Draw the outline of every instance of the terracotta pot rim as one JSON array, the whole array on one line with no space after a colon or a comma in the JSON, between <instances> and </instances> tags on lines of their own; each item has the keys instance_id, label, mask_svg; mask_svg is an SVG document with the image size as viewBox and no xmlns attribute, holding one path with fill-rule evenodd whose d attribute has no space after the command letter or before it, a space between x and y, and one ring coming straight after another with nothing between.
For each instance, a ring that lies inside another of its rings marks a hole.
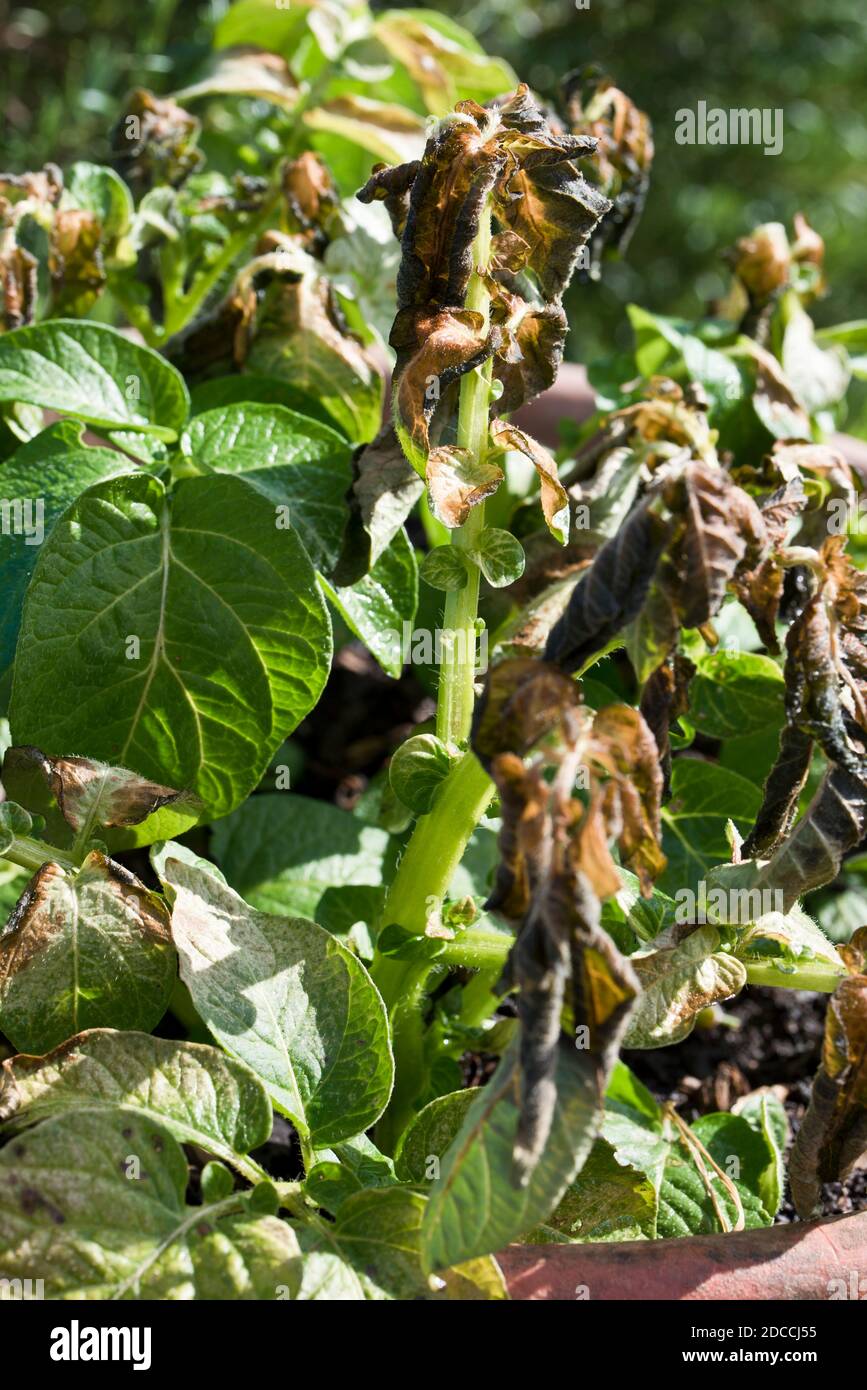
<instances>
[{"instance_id":1,"label":"terracotta pot rim","mask_svg":"<svg viewBox=\"0 0 867 1390\"><path fill-rule=\"evenodd\" d=\"M512 1299L556 1301L822 1300L867 1299L867 1213L862 1212L735 1233L645 1241L567 1245L511 1245L498 1256Z\"/></svg>"}]
</instances>

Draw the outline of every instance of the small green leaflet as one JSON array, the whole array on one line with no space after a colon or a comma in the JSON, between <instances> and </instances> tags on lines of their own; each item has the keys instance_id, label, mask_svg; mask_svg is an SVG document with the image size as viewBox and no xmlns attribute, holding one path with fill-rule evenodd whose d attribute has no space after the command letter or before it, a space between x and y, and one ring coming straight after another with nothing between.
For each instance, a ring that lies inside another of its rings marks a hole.
<instances>
[{"instance_id":1,"label":"small green leaflet","mask_svg":"<svg viewBox=\"0 0 867 1390\"><path fill-rule=\"evenodd\" d=\"M254 789L277 747L318 700L327 676L331 652L330 625L310 562L295 532L275 528L273 507L242 480L218 475L181 479L169 494L160 480L143 473L108 481L89 490L68 510L42 549L27 596L15 665L10 715L15 742L34 744L50 755L64 755L75 748L199 796L210 816L226 815ZM69 691L69 698L57 700L58 687Z\"/></svg>"},{"instance_id":2,"label":"small green leaflet","mask_svg":"<svg viewBox=\"0 0 867 1390\"><path fill-rule=\"evenodd\" d=\"M152 857L172 903L172 930L180 959L181 978L188 987L197 1011L222 1046L253 1069L264 1082L275 1104L320 1149L356 1135L373 1124L385 1108L392 1090L393 1068L385 1007L363 964L325 930L307 919L269 916L250 907L203 862L175 856L169 844Z\"/></svg>"},{"instance_id":3,"label":"small green leaflet","mask_svg":"<svg viewBox=\"0 0 867 1390\"><path fill-rule=\"evenodd\" d=\"M188 1167L182 1148L167 1128L145 1115L123 1110L79 1110L46 1120L0 1150L0 1245L4 1252L3 1274L8 1278L44 1279L48 1297L64 1299L277 1299L295 1296L301 1280L301 1263L297 1237L290 1226L275 1217L255 1215L241 1192L215 1205L186 1206Z\"/></svg>"},{"instance_id":4,"label":"small green leaflet","mask_svg":"<svg viewBox=\"0 0 867 1390\"><path fill-rule=\"evenodd\" d=\"M0 401L23 402L70 415L105 430L148 433L168 443L176 439L189 413L189 396L182 376L163 357L104 324L59 319L17 329L0 337Z\"/></svg>"}]
</instances>

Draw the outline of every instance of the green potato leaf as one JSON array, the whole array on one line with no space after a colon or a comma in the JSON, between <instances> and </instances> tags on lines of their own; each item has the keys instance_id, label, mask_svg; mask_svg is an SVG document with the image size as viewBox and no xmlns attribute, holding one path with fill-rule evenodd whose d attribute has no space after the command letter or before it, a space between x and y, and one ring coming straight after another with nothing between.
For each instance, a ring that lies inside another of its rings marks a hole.
<instances>
[{"instance_id":1,"label":"green potato leaf","mask_svg":"<svg viewBox=\"0 0 867 1390\"><path fill-rule=\"evenodd\" d=\"M183 378L163 357L107 325L73 320L58 319L14 330L0 338L0 401L18 401L72 416L107 431L121 431L126 434L149 433L166 443L176 440L189 412L189 396Z\"/></svg>"},{"instance_id":2,"label":"green potato leaf","mask_svg":"<svg viewBox=\"0 0 867 1390\"><path fill-rule=\"evenodd\" d=\"M189 1170L182 1149L169 1130L146 1115L123 1110L79 1111L47 1119L0 1150L0 1236L6 1277L44 1279L48 1296L53 1299L206 1300L275 1299L294 1296L301 1279L300 1251L293 1228L275 1217L253 1215L241 1193L212 1205L187 1206L185 1198Z\"/></svg>"},{"instance_id":3,"label":"green potato leaf","mask_svg":"<svg viewBox=\"0 0 867 1390\"><path fill-rule=\"evenodd\" d=\"M318 1147L326 1147L368 1129L384 1110L392 1088L393 1068L385 1007L362 963L324 929L305 919L270 916L250 907L203 864L173 856L173 846L165 846L154 859L172 902L172 930L179 955L181 977L190 991L196 1009L220 1044L259 1075L277 1106Z\"/></svg>"},{"instance_id":4,"label":"green potato leaf","mask_svg":"<svg viewBox=\"0 0 867 1390\"><path fill-rule=\"evenodd\" d=\"M0 467L0 494L5 524L8 509L10 524L5 525L0 553L0 588L5 596L0 617L0 676L11 666L19 633L24 596L40 552L41 545L67 507L88 487L112 476L132 472L135 466L120 453L86 446L81 440L82 424L69 420L54 424L17 449Z\"/></svg>"},{"instance_id":5,"label":"green potato leaf","mask_svg":"<svg viewBox=\"0 0 867 1390\"><path fill-rule=\"evenodd\" d=\"M263 1084L247 1067L215 1048L202 1044L158 1038L141 1032L92 1029L75 1035L45 1057L19 1055L4 1062L0 1079L0 1118L14 1131L70 1110L100 1111L121 1109L136 1111L168 1129L179 1142L196 1145L249 1173L243 1157L269 1139L272 1127L272 1108Z\"/></svg>"},{"instance_id":6,"label":"green potato leaf","mask_svg":"<svg viewBox=\"0 0 867 1390\"><path fill-rule=\"evenodd\" d=\"M348 512L345 497L352 481L351 450L343 437L329 427L281 406L247 402L217 407L195 417L184 432L181 447L197 466L217 472L240 475L277 508L286 508L285 524L296 529L314 566L329 571L337 561Z\"/></svg>"},{"instance_id":7,"label":"green potato leaf","mask_svg":"<svg viewBox=\"0 0 867 1390\"><path fill-rule=\"evenodd\" d=\"M15 665L10 716L15 741L61 757L76 748L198 796L211 817L228 813L257 785L275 750L316 702L328 676L331 628L310 562L295 532L276 529L273 507L242 480L218 475L183 479L169 493L158 479L141 474L98 484L69 509L42 549L27 597Z\"/></svg>"}]
</instances>

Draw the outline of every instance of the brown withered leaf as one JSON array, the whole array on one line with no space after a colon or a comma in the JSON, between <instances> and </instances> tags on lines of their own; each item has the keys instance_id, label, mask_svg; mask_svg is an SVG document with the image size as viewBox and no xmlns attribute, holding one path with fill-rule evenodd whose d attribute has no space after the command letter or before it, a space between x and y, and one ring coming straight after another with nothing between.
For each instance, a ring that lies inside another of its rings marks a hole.
<instances>
[{"instance_id":1,"label":"brown withered leaf","mask_svg":"<svg viewBox=\"0 0 867 1390\"><path fill-rule=\"evenodd\" d=\"M556 463L549 451L518 427L496 418L491 425L491 438L495 446L500 450L513 449L525 455L533 464L540 482L541 502L546 525L553 536L564 544L568 541L570 521L568 496L558 476Z\"/></svg>"},{"instance_id":2,"label":"brown withered leaf","mask_svg":"<svg viewBox=\"0 0 867 1390\"><path fill-rule=\"evenodd\" d=\"M663 784L661 798L663 802L669 797L672 757L670 738L671 729L681 716L687 713L689 705L689 686L696 669L695 664L681 653L676 653L660 665L645 683L641 691L640 711L652 733L657 747Z\"/></svg>"},{"instance_id":3,"label":"brown withered leaf","mask_svg":"<svg viewBox=\"0 0 867 1390\"><path fill-rule=\"evenodd\" d=\"M754 567L742 566L733 579L733 588L739 600L754 621L760 637L769 651L775 653L779 650L775 626L783 594L785 571L776 551L785 543L791 522L802 512L807 502L802 479L798 476L787 480L761 502L760 510L769 546L768 552Z\"/></svg>"},{"instance_id":4,"label":"brown withered leaf","mask_svg":"<svg viewBox=\"0 0 867 1390\"><path fill-rule=\"evenodd\" d=\"M766 856L775 849L784 835L790 830L797 812L800 795L810 769L814 745L811 736L796 725L787 724L781 732L779 750L774 764L764 784L762 804L753 826L742 847L743 859Z\"/></svg>"},{"instance_id":5,"label":"brown withered leaf","mask_svg":"<svg viewBox=\"0 0 867 1390\"><path fill-rule=\"evenodd\" d=\"M471 742L476 755L486 768L490 768L491 760L501 753L511 753L523 757L546 736L565 733L562 721L566 712L579 708L581 697L579 685L555 666L532 657L519 657L494 665L489 672L481 695L475 706Z\"/></svg>"},{"instance_id":6,"label":"brown withered leaf","mask_svg":"<svg viewBox=\"0 0 867 1390\"><path fill-rule=\"evenodd\" d=\"M864 972L864 954L867 949L867 928L861 927L843 954L852 973L839 984L828 1005L821 1065L814 1081L810 1101L788 1163L793 1200L800 1216L805 1219L819 1212L822 1183L845 1179L854 1168L867 1162L867 976Z\"/></svg>"},{"instance_id":7,"label":"brown withered leaf","mask_svg":"<svg viewBox=\"0 0 867 1390\"><path fill-rule=\"evenodd\" d=\"M397 311L389 340L396 353L394 415L397 432L412 464L423 476L429 450L455 406L449 385L497 352L509 411L552 382L562 353L565 324L559 306L552 305L566 287L581 246L609 205L579 174L572 159L593 149L593 142L564 134L547 120L524 86L513 95L486 108L472 101L461 101L453 114L438 122L427 141L422 159L392 169L378 168L358 195L362 201L384 200L403 245L397 284ZM472 248L489 199L498 224L488 265L474 266ZM492 327L465 304L472 271L483 277L493 297ZM516 273L529 270L537 278L545 303L526 307L512 289Z\"/></svg>"},{"instance_id":8,"label":"brown withered leaf","mask_svg":"<svg viewBox=\"0 0 867 1390\"><path fill-rule=\"evenodd\" d=\"M624 253L640 217L647 194L654 151L651 120L606 76L575 74L565 85L567 119L574 134L593 137L597 142L596 157L586 171L589 179L613 203L592 236L591 261L597 267L605 247Z\"/></svg>"},{"instance_id":9,"label":"brown withered leaf","mask_svg":"<svg viewBox=\"0 0 867 1390\"><path fill-rule=\"evenodd\" d=\"M339 204L339 200L332 178L322 159L312 151L305 151L300 157L285 164L282 171L281 184L287 206L299 228L305 248L315 253L327 243L329 224Z\"/></svg>"},{"instance_id":10,"label":"brown withered leaf","mask_svg":"<svg viewBox=\"0 0 867 1390\"><path fill-rule=\"evenodd\" d=\"M463 525L472 509L496 491L505 476L496 464L476 459L468 450L443 446L432 450L427 459L427 477L428 493L433 513L446 527L453 529Z\"/></svg>"},{"instance_id":11,"label":"brown withered leaf","mask_svg":"<svg viewBox=\"0 0 867 1390\"><path fill-rule=\"evenodd\" d=\"M127 97L124 111L111 134L115 166L127 183L139 194L154 186L165 184L177 187L204 164L204 155L196 148L201 128L199 120L170 98L159 98L145 88L137 88Z\"/></svg>"},{"instance_id":12,"label":"brown withered leaf","mask_svg":"<svg viewBox=\"0 0 867 1390\"><path fill-rule=\"evenodd\" d=\"M521 1118L515 1150L516 1171L524 1178L547 1140L554 1101L553 1071L560 1042L562 1006L571 1001L582 1063L601 1095L638 989L634 974L600 926L600 899L618 892L621 881L609 844L618 838L622 854L649 877L654 828L658 823L661 778L653 736L636 711L615 706L597 715L581 706L577 685L556 668L529 657L503 662L491 672L474 724L472 745L498 787L501 811L500 862L488 909L501 912L520 930L500 983L503 989L517 988L521 1035ZM577 800L573 789L582 770L590 772L587 805Z\"/></svg>"},{"instance_id":13,"label":"brown withered leaf","mask_svg":"<svg viewBox=\"0 0 867 1390\"><path fill-rule=\"evenodd\" d=\"M767 543L762 517L754 500L730 480L727 473L694 459L677 477L663 486L663 496L669 509L681 522L671 548L660 569L660 586L671 600L681 627L700 627L716 615L742 560L758 556Z\"/></svg>"},{"instance_id":14,"label":"brown withered leaf","mask_svg":"<svg viewBox=\"0 0 867 1390\"><path fill-rule=\"evenodd\" d=\"M762 303L781 291L788 282L790 271L790 249L784 226L779 223L769 223L758 227L751 233L739 239L735 246L725 253L725 257L753 302Z\"/></svg>"},{"instance_id":15,"label":"brown withered leaf","mask_svg":"<svg viewBox=\"0 0 867 1390\"><path fill-rule=\"evenodd\" d=\"M75 874L67 874L55 863L45 863L34 876L15 909L0 942L0 998L6 1035L21 1052L44 1053L83 1028L100 1026L151 1031L166 1009L176 973L176 958L172 944L168 913L162 900L143 886L130 872L98 852L92 852Z\"/></svg>"},{"instance_id":16,"label":"brown withered leaf","mask_svg":"<svg viewBox=\"0 0 867 1390\"><path fill-rule=\"evenodd\" d=\"M0 253L0 291L2 295L2 312L0 316L0 330L7 331L32 323L35 315L38 290L38 263L35 257L23 247L12 245L9 249Z\"/></svg>"},{"instance_id":17,"label":"brown withered leaf","mask_svg":"<svg viewBox=\"0 0 867 1390\"><path fill-rule=\"evenodd\" d=\"M599 652L637 616L645 602L655 574L657 563L669 536L670 524L662 515L657 503L649 498L634 508L616 535L600 549L572 592L566 611L551 630L545 650L545 659L569 671L579 669L595 654Z\"/></svg>"},{"instance_id":18,"label":"brown withered leaf","mask_svg":"<svg viewBox=\"0 0 867 1390\"><path fill-rule=\"evenodd\" d=\"M524 84L498 109L504 133L501 144L508 150L509 160L494 190L494 208L501 223L528 244L527 264L537 278L546 301L559 298L569 283L580 251L611 205L608 199L586 181L578 169L575 161L595 151L595 139L558 132L546 119Z\"/></svg>"},{"instance_id":19,"label":"brown withered leaf","mask_svg":"<svg viewBox=\"0 0 867 1390\"><path fill-rule=\"evenodd\" d=\"M382 164L375 165L370 179L356 195L364 203L379 201L383 202L390 219L395 237L401 241L405 229L409 210L411 190L421 168L421 160L413 160L401 165L389 166Z\"/></svg>"},{"instance_id":20,"label":"brown withered leaf","mask_svg":"<svg viewBox=\"0 0 867 1390\"><path fill-rule=\"evenodd\" d=\"M499 343L494 355L493 376L504 388L494 407L496 414L509 414L554 384L562 357L567 330L566 315L559 303L536 307L503 292L495 304L493 321L500 330Z\"/></svg>"},{"instance_id":21,"label":"brown withered leaf","mask_svg":"<svg viewBox=\"0 0 867 1390\"><path fill-rule=\"evenodd\" d=\"M643 894L650 895L653 881L665 868L666 860L660 846L660 808L663 789L663 777L656 742L641 713L626 705L612 704L597 712L593 722L591 755L594 762L612 774L615 780L606 790L616 789L617 799L616 815L620 827L617 833L617 841L624 864L638 876ZM608 815L609 824L614 820L613 806Z\"/></svg>"},{"instance_id":22,"label":"brown withered leaf","mask_svg":"<svg viewBox=\"0 0 867 1390\"><path fill-rule=\"evenodd\" d=\"M431 422L450 385L468 371L483 364L492 354L494 345L484 328L482 316L474 311L457 309L439 311L429 316L398 312L389 340L397 352L399 365L395 373L392 404L395 428L410 462L424 478L430 445Z\"/></svg>"},{"instance_id":23,"label":"brown withered leaf","mask_svg":"<svg viewBox=\"0 0 867 1390\"><path fill-rule=\"evenodd\" d=\"M55 313L83 313L98 295L106 282L106 273L101 247L103 231L101 222L92 213L79 209L59 209L55 216L49 243L48 268L52 283L52 305Z\"/></svg>"}]
</instances>

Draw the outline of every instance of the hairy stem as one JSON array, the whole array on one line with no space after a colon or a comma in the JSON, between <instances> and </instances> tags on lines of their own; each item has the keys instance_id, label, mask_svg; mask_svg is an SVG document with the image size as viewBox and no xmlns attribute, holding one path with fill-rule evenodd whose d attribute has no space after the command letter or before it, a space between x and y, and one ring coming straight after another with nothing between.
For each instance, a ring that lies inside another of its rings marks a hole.
<instances>
[{"instance_id":1,"label":"hairy stem","mask_svg":"<svg viewBox=\"0 0 867 1390\"><path fill-rule=\"evenodd\" d=\"M461 743L469 737L473 711L477 632L476 627L480 578L478 566L469 564L467 585L462 589L448 592L445 599L437 716L437 734L444 742ZM490 358L483 366L466 374L461 381L457 435L458 447L467 451L474 462L483 463L488 449L489 413L491 394L492 364ZM465 307L481 314L486 332L490 321L490 297L484 280L477 270L487 270L491 246L491 213L486 207L481 216L479 230L473 246L475 271L470 278ZM484 527L484 503L472 508L465 523L451 533L451 544L463 550L473 550Z\"/></svg>"},{"instance_id":2,"label":"hairy stem","mask_svg":"<svg viewBox=\"0 0 867 1390\"><path fill-rule=\"evenodd\" d=\"M839 971L830 963L815 961L783 968L774 960L761 961L745 961L748 983L755 985L819 992L833 993L847 973L841 964Z\"/></svg>"}]
</instances>

